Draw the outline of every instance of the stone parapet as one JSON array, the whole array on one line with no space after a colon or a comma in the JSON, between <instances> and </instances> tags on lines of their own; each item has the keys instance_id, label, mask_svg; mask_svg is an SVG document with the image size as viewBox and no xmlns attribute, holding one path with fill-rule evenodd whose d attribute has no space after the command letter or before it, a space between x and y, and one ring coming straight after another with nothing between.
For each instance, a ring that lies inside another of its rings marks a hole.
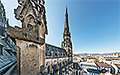
<instances>
[{"instance_id":1,"label":"stone parapet","mask_svg":"<svg viewBox=\"0 0 120 75\"><path fill-rule=\"evenodd\" d=\"M23 40L32 42L37 43L43 45L45 43L45 39L44 38L40 38L34 31L29 31L29 28L22 28L16 27L14 28L10 26L7 26L7 33L10 37L15 38L21 40Z\"/></svg>"}]
</instances>

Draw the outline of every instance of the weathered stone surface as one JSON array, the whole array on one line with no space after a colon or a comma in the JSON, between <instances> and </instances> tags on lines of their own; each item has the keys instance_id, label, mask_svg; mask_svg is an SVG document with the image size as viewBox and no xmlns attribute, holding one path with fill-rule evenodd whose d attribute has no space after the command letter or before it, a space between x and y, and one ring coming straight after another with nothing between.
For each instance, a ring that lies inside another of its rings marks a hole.
<instances>
[{"instance_id":1,"label":"weathered stone surface","mask_svg":"<svg viewBox=\"0 0 120 75\"><path fill-rule=\"evenodd\" d=\"M45 34L47 34L48 33L46 23L47 25L46 19L44 3L45 3L44 0L18 0L19 6L14 10L15 16L16 19L21 21L22 23L22 28L16 27L13 28L13 27L8 26L7 32L9 36L15 39L16 40L17 52L17 73L18 71L17 75L37 75L41 72L43 72L45 63ZM42 69L41 67L43 67L43 71Z\"/></svg>"},{"instance_id":2,"label":"weathered stone surface","mask_svg":"<svg viewBox=\"0 0 120 75\"><path fill-rule=\"evenodd\" d=\"M47 28L46 23L47 25L46 18L45 11L46 13L44 5L44 2L45 4L44 0L20 0L18 1L20 5L16 8L18 9L15 9L14 14L15 12L15 18L21 21L22 23L22 27L25 28L31 28L29 29L34 31L40 36L39 30L40 32L42 30L41 34L42 33L47 34Z\"/></svg>"},{"instance_id":3,"label":"weathered stone surface","mask_svg":"<svg viewBox=\"0 0 120 75\"><path fill-rule=\"evenodd\" d=\"M31 30L30 32L29 29L30 28L21 28L23 29L16 27L14 28L9 26L7 28L7 33L10 37L15 38L21 40L29 41L32 42L37 43L42 45L43 43L44 45L45 39L43 38L38 37L38 36L35 32Z\"/></svg>"},{"instance_id":4,"label":"weathered stone surface","mask_svg":"<svg viewBox=\"0 0 120 75\"><path fill-rule=\"evenodd\" d=\"M40 72L40 66L44 66L45 61L44 56L42 51L44 51L44 47L43 49L39 44L34 44L36 43L28 42L19 40L15 40L18 42L16 42L17 48L17 67L18 75L38 75Z\"/></svg>"},{"instance_id":5,"label":"weathered stone surface","mask_svg":"<svg viewBox=\"0 0 120 75\"><path fill-rule=\"evenodd\" d=\"M41 44L44 44L45 40L44 37L45 39L45 34L47 34L48 33L46 24L47 24L46 20L45 9L44 4L44 0L18 0L19 4L20 5L16 8L18 9L15 9L14 14L15 12L15 17L16 19L21 21L22 23L22 28L18 28L18 27L13 28L9 26L8 25L8 30L7 32L9 35L10 36L17 39L23 40L30 41Z\"/></svg>"}]
</instances>

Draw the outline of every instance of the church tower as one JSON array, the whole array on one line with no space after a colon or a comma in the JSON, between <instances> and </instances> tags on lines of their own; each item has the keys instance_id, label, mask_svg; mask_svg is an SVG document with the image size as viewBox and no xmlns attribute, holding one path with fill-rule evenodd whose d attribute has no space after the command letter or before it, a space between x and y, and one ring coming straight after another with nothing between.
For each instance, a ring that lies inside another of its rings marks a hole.
<instances>
[{"instance_id":1,"label":"church tower","mask_svg":"<svg viewBox=\"0 0 120 75\"><path fill-rule=\"evenodd\" d=\"M71 35L69 31L68 17L67 6L66 8L65 21L65 26L63 36L63 40L61 46L62 48L66 50L69 62L70 61L72 61L72 48Z\"/></svg>"}]
</instances>

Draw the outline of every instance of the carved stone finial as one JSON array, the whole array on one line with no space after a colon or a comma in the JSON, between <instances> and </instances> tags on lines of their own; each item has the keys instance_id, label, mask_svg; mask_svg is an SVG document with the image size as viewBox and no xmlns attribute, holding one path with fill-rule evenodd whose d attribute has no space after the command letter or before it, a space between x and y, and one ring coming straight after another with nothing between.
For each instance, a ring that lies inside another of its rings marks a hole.
<instances>
[{"instance_id":1,"label":"carved stone finial","mask_svg":"<svg viewBox=\"0 0 120 75\"><path fill-rule=\"evenodd\" d=\"M21 21L22 23L22 27L21 29L17 27L14 28L14 29L8 26L8 30L7 32L11 37L16 38L22 40L37 42L38 43L43 44L43 42L45 39L45 34L49 33L48 32L47 29L47 25L45 11L46 13L44 5L44 2L45 4L44 0L18 0L19 6L18 5L17 9L14 10L15 16L16 19ZM32 38L34 35L34 39ZM16 34L18 33L19 33L21 34ZM15 34L13 34L14 32Z\"/></svg>"}]
</instances>

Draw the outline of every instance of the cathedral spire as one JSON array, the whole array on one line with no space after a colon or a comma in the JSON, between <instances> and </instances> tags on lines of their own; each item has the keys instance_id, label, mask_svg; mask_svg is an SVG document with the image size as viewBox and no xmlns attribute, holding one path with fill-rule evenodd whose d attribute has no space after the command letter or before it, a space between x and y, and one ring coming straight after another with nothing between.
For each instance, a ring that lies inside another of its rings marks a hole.
<instances>
[{"instance_id":1,"label":"cathedral spire","mask_svg":"<svg viewBox=\"0 0 120 75\"><path fill-rule=\"evenodd\" d=\"M68 15L67 10L67 5L66 8L66 15Z\"/></svg>"},{"instance_id":2,"label":"cathedral spire","mask_svg":"<svg viewBox=\"0 0 120 75\"><path fill-rule=\"evenodd\" d=\"M68 57L69 55L69 59L72 60L71 56L72 58L72 48L71 35L69 31L68 17L68 10L66 6L66 8L65 21L65 26L63 36L63 40L61 46L61 47L66 50L67 54Z\"/></svg>"},{"instance_id":3,"label":"cathedral spire","mask_svg":"<svg viewBox=\"0 0 120 75\"><path fill-rule=\"evenodd\" d=\"M65 19L65 29L67 29L69 31L68 19L68 15L67 8L66 6L66 10Z\"/></svg>"}]
</instances>

